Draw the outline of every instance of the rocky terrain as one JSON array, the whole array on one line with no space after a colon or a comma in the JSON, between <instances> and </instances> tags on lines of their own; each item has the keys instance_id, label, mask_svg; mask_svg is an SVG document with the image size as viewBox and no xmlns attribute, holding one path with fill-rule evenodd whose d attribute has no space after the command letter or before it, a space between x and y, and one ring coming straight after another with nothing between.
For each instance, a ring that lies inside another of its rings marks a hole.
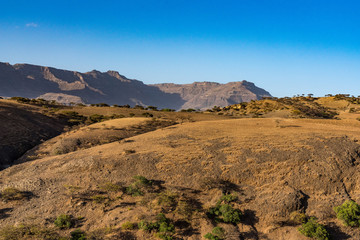
<instances>
[{"instance_id":1,"label":"rocky terrain","mask_svg":"<svg viewBox=\"0 0 360 240\"><path fill-rule=\"evenodd\" d=\"M216 105L222 107L244 101L257 100L265 96L270 96L269 93L249 82L234 82L226 84L212 83L207 82L181 85L167 84L147 85L140 81L126 78L115 71L100 72L95 70L84 73L77 72L27 64L17 64L13 65L6 63L0 63L0 96L12 97L17 96L32 98L42 98L46 100L54 100L64 103L102 103L123 105L128 104L132 105L155 106L162 108L169 108L178 110L184 108L206 109L211 108Z\"/></svg>"}]
</instances>

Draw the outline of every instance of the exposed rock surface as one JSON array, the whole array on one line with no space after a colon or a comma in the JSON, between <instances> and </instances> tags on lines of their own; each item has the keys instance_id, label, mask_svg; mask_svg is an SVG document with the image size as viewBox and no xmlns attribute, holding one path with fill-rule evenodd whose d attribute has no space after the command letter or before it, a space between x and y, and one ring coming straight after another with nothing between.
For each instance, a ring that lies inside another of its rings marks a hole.
<instances>
[{"instance_id":1,"label":"exposed rock surface","mask_svg":"<svg viewBox=\"0 0 360 240\"><path fill-rule=\"evenodd\" d=\"M137 80L129 79L115 71L100 72L95 70L85 73L58 69L47 67L25 64L18 64L12 65L8 63L0 63L0 96L8 96L6 97L19 96L33 98L42 97L48 100L56 100L66 103L71 102L98 103L103 102L109 104L149 105L165 108L179 109L184 108L198 108L203 109L210 108L214 106L225 106L241 102L259 99L264 96L271 96L265 90L258 88L252 83L246 81L223 84L206 82L180 85L178 84L165 84L147 85L142 82Z\"/></svg>"},{"instance_id":2,"label":"exposed rock surface","mask_svg":"<svg viewBox=\"0 0 360 240\"><path fill-rule=\"evenodd\" d=\"M190 84L175 84L171 83L159 84L155 84L159 89L167 93L178 93L186 101L181 108L185 109L189 108L202 109L212 108L214 106L218 106L223 107L242 102L248 102L252 100L258 100L264 97L271 97L270 93L262 89L257 87L252 83L244 80L240 82L230 82L226 84L222 84L213 82L197 82Z\"/></svg>"}]
</instances>

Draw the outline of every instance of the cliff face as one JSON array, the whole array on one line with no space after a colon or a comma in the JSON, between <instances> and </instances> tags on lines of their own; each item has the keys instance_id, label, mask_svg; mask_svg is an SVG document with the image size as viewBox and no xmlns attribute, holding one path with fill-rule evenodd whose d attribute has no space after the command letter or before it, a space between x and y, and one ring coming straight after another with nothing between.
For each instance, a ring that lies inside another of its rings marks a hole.
<instances>
[{"instance_id":1,"label":"cliff face","mask_svg":"<svg viewBox=\"0 0 360 240\"><path fill-rule=\"evenodd\" d=\"M271 96L269 92L257 87L253 83L245 81L238 82L231 82L226 84L222 84L211 82L197 82L190 84L159 84L153 85L158 87L161 90L168 93L178 93L186 101L181 108L186 109L186 108L205 109L210 108L214 106L220 106L222 107L234 104L234 103L247 102L253 100L258 100L263 97L267 97Z\"/></svg>"},{"instance_id":2,"label":"cliff face","mask_svg":"<svg viewBox=\"0 0 360 240\"><path fill-rule=\"evenodd\" d=\"M161 108L171 108L175 109L188 108L196 108L203 109L210 108L214 106L225 106L241 102L259 99L264 96L271 96L265 90L258 88L252 83L246 81L223 84L207 82L179 85L181 84L163 84L147 85L140 81L129 79L115 71L101 72L95 70L85 73L57 69L49 67L38 66L26 64L19 64L11 65L7 63L0 63L0 96L20 96L32 98L41 97L50 100L57 100L66 103L73 101L80 103L95 103L104 102L109 104L152 105Z\"/></svg>"}]
</instances>

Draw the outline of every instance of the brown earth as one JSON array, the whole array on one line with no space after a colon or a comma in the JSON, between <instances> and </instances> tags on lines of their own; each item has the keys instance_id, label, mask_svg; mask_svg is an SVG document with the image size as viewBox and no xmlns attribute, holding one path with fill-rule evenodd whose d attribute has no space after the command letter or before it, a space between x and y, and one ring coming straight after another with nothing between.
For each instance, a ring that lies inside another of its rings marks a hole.
<instances>
[{"instance_id":1,"label":"brown earth","mask_svg":"<svg viewBox=\"0 0 360 240\"><path fill-rule=\"evenodd\" d=\"M46 157L14 166L0 172L1 189L13 187L30 192L34 195L30 199L17 202L1 203L0 208L7 212L0 221L2 226L29 222L51 227L53 219L60 214L68 214L84 217L80 228L88 232L111 226L114 231L109 239L156 239L142 230L117 230L125 221L138 222L143 219L150 219L161 211L178 223L185 218L177 212L157 204L159 192L170 191L182 199L190 199L195 203L197 210L188 221L191 225L176 225L177 236L187 239L200 239L216 225L205 216L206 210L215 204L225 190L239 197L237 205L246 215L242 223L235 225L219 224L226 229L229 239L305 239L289 221L290 214L295 211L304 211L307 215L317 217L321 223L325 224L335 239L359 239L360 230L344 227L336 218L332 209L348 198L360 203L360 192L358 188L360 153L359 138L360 122L350 119L336 120L282 119L270 119L243 119L191 122L173 126L128 138L124 141L119 141L61 155ZM142 197L132 197L121 192L116 193L106 192L101 186L109 182L129 186L134 175L142 175L161 184L163 189L147 193ZM101 195L112 199L106 204L93 202L94 195Z\"/></svg>"},{"instance_id":2,"label":"brown earth","mask_svg":"<svg viewBox=\"0 0 360 240\"><path fill-rule=\"evenodd\" d=\"M69 128L67 120L62 114L66 112L76 112L86 117L96 114L106 116L127 117L131 116L136 117L142 117L147 116L148 121L153 117L161 122L175 122L179 123L191 121L199 121L215 119L225 119L230 117L211 114L180 112L147 111L139 109L112 107L94 107L76 106L72 107L54 104L55 105L34 105L19 103L15 101L0 99L0 122L2 127L0 129L0 169L13 164L15 160L19 158L26 152L43 142L64 132L64 128ZM96 144L90 142L106 142L111 141L111 136L115 136L115 138L121 138L124 136L130 136L145 132L144 128L148 131L153 130L153 126L141 127L142 129L133 129L131 135L128 128L126 131L120 129L113 129L103 132L99 135L97 131L92 131L98 140L84 141L88 144ZM88 131L85 135L91 138ZM136 122L137 120L130 120L128 121ZM74 138L75 142L78 141ZM115 128L119 126L113 126Z\"/></svg>"}]
</instances>

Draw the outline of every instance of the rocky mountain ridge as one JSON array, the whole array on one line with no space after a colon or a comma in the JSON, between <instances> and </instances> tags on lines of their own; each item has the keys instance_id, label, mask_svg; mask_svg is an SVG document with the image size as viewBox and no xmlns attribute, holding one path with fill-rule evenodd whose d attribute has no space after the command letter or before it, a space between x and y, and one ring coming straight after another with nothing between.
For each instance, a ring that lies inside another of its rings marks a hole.
<instances>
[{"instance_id":1,"label":"rocky mountain ridge","mask_svg":"<svg viewBox=\"0 0 360 240\"><path fill-rule=\"evenodd\" d=\"M190 84L174 84L170 83L147 85L140 81L132 79L129 79L115 71L100 72L96 70L84 73L28 64L16 64L0 63L0 96L19 96L31 98L43 98L47 100L56 100L60 102L67 103L73 102L78 103L85 103L89 104L103 102L109 104L116 104L121 105L126 104L135 105L156 106L160 108L170 108L179 110L185 108L206 109L215 106L226 106L241 102L260 99L263 97L272 96L266 91L257 87L252 83L245 81L223 84L211 82L197 82Z\"/></svg>"}]
</instances>

